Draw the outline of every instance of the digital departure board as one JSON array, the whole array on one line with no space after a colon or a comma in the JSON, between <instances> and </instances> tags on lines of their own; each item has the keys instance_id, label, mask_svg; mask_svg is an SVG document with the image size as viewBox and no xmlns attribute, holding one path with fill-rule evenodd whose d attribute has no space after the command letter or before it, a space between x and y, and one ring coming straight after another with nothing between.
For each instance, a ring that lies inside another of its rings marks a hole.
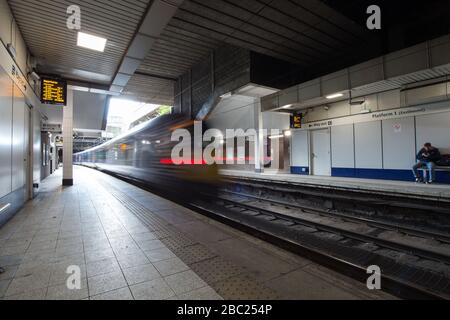
<instances>
[{"instance_id":1,"label":"digital departure board","mask_svg":"<svg viewBox=\"0 0 450 320\"><path fill-rule=\"evenodd\" d=\"M302 128L302 122L303 114L299 112L295 112L292 117L291 120L291 128L297 129L298 128Z\"/></svg>"},{"instance_id":2,"label":"digital departure board","mask_svg":"<svg viewBox=\"0 0 450 320\"><path fill-rule=\"evenodd\" d=\"M66 81L60 79L50 78L42 78L41 87L41 102L45 104L62 105L66 105L67 89L67 85Z\"/></svg>"}]
</instances>

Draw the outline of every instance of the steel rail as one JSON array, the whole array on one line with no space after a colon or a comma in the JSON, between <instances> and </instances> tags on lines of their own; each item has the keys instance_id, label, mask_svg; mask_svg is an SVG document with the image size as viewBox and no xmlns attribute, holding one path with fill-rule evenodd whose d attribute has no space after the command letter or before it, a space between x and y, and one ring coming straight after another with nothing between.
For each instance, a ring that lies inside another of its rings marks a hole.
<instances>
[{"instance_id":1,"label":"steel rail","mask_svg":"<svg viewBox=\"0 0 450 320\"><path fill-rule=\"evenodd\" d=\"M400 193L394 194L376 190L350 188L346 186L334 186L310 184L305 183L301 184L285 181L261 179L262 178L249 178L233 176L222 176L222 182L253 187L266 188L270 190L305 194L315 196L327 197L331 199L340 200L350 200L348 196L340 194L330 194L324 195L324 190L331 190L340 193L352 193L351 201L355 201L369 203L375 205L388 205L392 207L398 207L425 210L430 210L445 214L450 214L450 199L446 199L434 196L429 196L425 199L410 194ZM404 201L373 199L373 195L380 197L391 197L395 196L398 200L400 196ZM436 207L436 203L440 204L443 207ZM421 202L426 201L426 205ZM416 203L420 200L421 203Z\"/></svg>"},{"instance_id":2,"label":"steel rail","mask_svg":"<svg viewBox=\"0 0 450 320\"><path fill-rule=\"evenodd\" d=\"M216 199L238 207L244 208L250 211L258 212L265 215L272 216L278 219L289 221L294 224L302 225L323 231L337 234L348 238L367 243L373 243L379 246L393 250L399 251L435 261L445 263L450 265L450 256L436 252L426 250L408 245L390 241L369 235L364 235L359 233L312 221L297 217L288 216L276 212L242 203L221 197L216 197Z\"/></svg>"},{"instance_id":3,"label":"steel rail","mask_svg":"<svg viewBox=\"0 0 450 320\"><path fill-rule=\"evenodd\" d=\"M341 218L349 221L366 223L367 225L387 230L396 231L409 235L433 239L441 242L450 244L450 236L441 233L430 231L422 230L410 227L406 227L401 225L378 220L355 216L335 211L331 212L325 209L321 209L295 203L284 202L279 200L263 198L257 196L235 192L227 190L220 190L223 192L246 198L251 198L259 201L266 202L282 206L288 208L292 208L299 209L305 212L317 213L323 215Z\"/></svg>"},{"instance_id":4,"label":"steel rail","mask_svg":"<svg viewBox=\"0 0 450 320\"><path fill-rule=\"evenodd\" d=\"M226 224L283 248L292 252L300 255L343 274L352 277L357 280L363 282L367 281L367 266L336 256L329 252L313 247L309 243L296 241L280 235L267 229L260 228L248 223L242 219L232 217L226 213L219 209L213 209L208 205L203 205L194 203L183 204L190 209ZM389 275L382 273L381 277L383 285L383 290L403 299L416 299L420 300L427 299L439 300L450 299L450 296L445 295L409 281L406 281L395 276Z\"/></svg>"}]
</instances>

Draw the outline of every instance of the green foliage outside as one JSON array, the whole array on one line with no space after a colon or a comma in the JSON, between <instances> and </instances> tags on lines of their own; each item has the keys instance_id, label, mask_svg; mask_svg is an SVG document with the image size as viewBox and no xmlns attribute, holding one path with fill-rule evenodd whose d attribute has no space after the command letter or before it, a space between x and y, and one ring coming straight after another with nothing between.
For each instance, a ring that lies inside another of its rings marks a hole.
<instances>
[{"instance_id":1,"label":"green foliage outside","mask_svg":"<svg viewBox=\"0 0 450 320\"><path fill-rule=\"evenodd\" d=\"M156 111L158 114L158 116L166 115L171 113L172 107L168 106L160 106Z\"/></svg>"}]
</instances>

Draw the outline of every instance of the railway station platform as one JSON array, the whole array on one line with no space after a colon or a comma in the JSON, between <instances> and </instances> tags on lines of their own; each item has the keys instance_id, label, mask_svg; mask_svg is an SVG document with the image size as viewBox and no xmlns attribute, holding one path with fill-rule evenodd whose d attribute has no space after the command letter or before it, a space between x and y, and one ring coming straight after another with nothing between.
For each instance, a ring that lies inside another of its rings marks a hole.
<instances>
[{"instance_id":1,"label":"railway station platform","mask_svg":"<svg viewBox=\"0 0 450 320\"><path fill-rule=\"evenodd\" d=\"M291 184L300 184L303 186L311 186L319 188L347 191L357 191L363 193L374 193L384 195L408 197L418 199L437 200L445 202L450 202L450 186L445 184L435 184L427 185L422 183L388 180L368 179L337 177L319 176L301 175L285 173L280 173L276 171L267 171L263 173L256 173L251 171L231 170L221 170L220 174L226 177L237 177L247 179L254 179L266 181L270 181L283 182Z\"/></svg>"},{"instance_id":2,"label":"railway station platform","mask_svg":"<svg viewBox=\"0 0 450 320\"><path fill-rule=\"evenodd\" d=\"M127 183L92 169L74 166L74 185L70 187L61 187L61 170L43 181L40 193L34 200L28 202L23 209L0 229L0 266L6 270L0 276L0 299L90 299L94 300L101 299L205 299L209 300L230 299L394 299L382 291L370 291L362 283L222 224ZM68 286L69 271L76 267L80 272L80 288Z\"/></svg>"}]
</instances>

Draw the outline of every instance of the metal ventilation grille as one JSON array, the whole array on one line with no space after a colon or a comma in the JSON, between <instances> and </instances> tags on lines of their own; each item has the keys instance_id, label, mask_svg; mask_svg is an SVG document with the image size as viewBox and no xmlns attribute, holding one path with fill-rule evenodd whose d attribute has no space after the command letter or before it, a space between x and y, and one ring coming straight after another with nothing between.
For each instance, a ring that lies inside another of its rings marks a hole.
<instances>
[{"instance_id":1,"label":"metal ventilation grille","mask_svg":"<svg viewBox=\"0 0 450 320\"><path fill-rule=\"evenodd\" d=\"M447 66L443 66L441 67L415 72L411 74L404 75L387 80L382 81L352 89L354 96L358 96L367 95L371 94L400 88L405 85L422 81L429 80L441 77L450 74L450 68Z\"/></svg>"},{"instance_id":2,"label":"metal ventilation grille","mask_svg":"<svg viewBox=\"0 0 450 320\"><path fill-rule=\"evenodd\" d=\"M435 71L441 73L439 74L448 75L450 74L450 64L446 64L448 65L445 65L433 68Z\"/></svg>"},{"instance_id":3,"label":"metal ventilation grille","mask_svg":"<svg viewBox=\"0 0 450 320\"><path fill-rule=\"evenodd\" d=\"M403 85L422 81L440 77L446 75L446 73L439 69L429 69L421 71L420 71L410 74L394 78L389 80L391 82L395 83L399 85Z\"/></svg>"},{"instance_id":4,"label":"metal ventilation grille","mask_svg":"<svg viewBox=\"0 0 450 320\"><path fill-rule=\"evenodd\" d=\"M136 99L143 102L155 104L168 105L172 106L174 102L173 100L174 92L174 81L139 75L134 75L129 81L127 86L123 92L124 95L131 96Z\"/></svg>"},{"instance_id":5,"label":"metal ventilation grille","mask_svg":"<svg viewBox=\"0 0 450 320\"><path fill-rule=\"evenodd\" d=\"M24 39L32 54L38 58L39 63L38 67L40 72L47 73L56 73L68 78L108 84L112 81L113 76L123 55L129 44L142 17L145 12L150 0L75 0L67 1L45 0L8 0L9 5L23 35ZM69 5L79 5L81 9L81 31L106 38L107 42L105 52L98 52L83 48L77 47L77 31L68 29L66 25L67 14L66 10Z\"/></svg>"},{"instance_id":6,"label":"metal ventilation grille","mask_svg":"<svg viewBox=\"0 0 450 320\"><path fill-rule=\"evenodd\" d=\"M369 95L373 93L387 91L396 89L400 88L401 85L395 84L397 83L392 83L389 81L380 81L382 82L378 82L361 87L353 89L352 90L352 94L354 97L366 95Z\"/></svg>"}]
</instances>

